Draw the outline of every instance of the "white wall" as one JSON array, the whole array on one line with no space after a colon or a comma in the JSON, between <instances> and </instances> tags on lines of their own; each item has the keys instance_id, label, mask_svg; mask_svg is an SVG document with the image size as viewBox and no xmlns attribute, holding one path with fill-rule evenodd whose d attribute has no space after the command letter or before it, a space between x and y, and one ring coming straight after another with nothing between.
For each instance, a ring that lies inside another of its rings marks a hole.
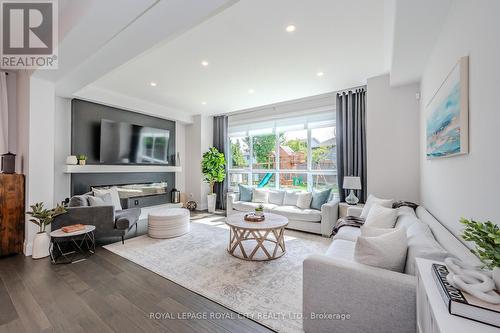
<instances>
[{"instance_id":1,"label":"white wall","mask_svg":"<svg viewBox=\"0 0 500 333\"><path fill-rule=\"evenodd\" d=\"M418 101L415 94L420 90L418 84L411 84L398 87L390 87L388 74L368 79L367 84L367 188L368 194L373 194L380 197L419 202L419 122Z\"/></svg>"},{"instance_id":2,"label":"white wall","mask_svg":"<svg viewBox=\"0 0 500 333\"><path fill-rule=\"evenodd\" d=\"M29 79L29 117L28 121L29 125L29 130L28 168L24 170L27 175L26 198L29 205L38 202L44 202L46 207L52 208L54 201L54 143L55 115L55 91L53 83L35 78ZM37 226L27 220L25 228L25 254L30 256L32 248L32 242L37 230ZM26 128L26 124L22 124L22 128Z\"/></svg>"},{"instance_id":3,"label":"white wall","mask_svg":"<svg viewBox=\"0 0 500 333\"><path fill-rule=\"evenodd\" d=\"M213 145L213 117L198 115L193 117L193 123L186 126L186 154L185 163L183 163L183 168L188 176L186 178L186 192L189 200L197 202L197 209L200 210L207 209L207 195L209 191L209 186L202 181L201 166L201 158L204 152Z\"/></svg>"},{"instance_id":4,"label":"white wall","mask_svg":"<svg viewBox=\"0 0 500 333\"><path fill-rule=\"evenodd\" d=\"M16 72L8 72L8 75L6 76L7 88L8 115L8 151L16 154L17 148L17 76Z\"/></svg>"},{"instance_id":5,"label":"white wall","mask_svg":"<svg viewBox=\"0 0 500 333\"><path fill-rule=\"evenodd\" d=\"M182 169L182 172L177 172L175 175L175 185L176 189L182 192L186 192L186 130L186 125L176 120L176 159L177 165L180 165Z\"/></svg>"},{"instance_id":6,"label":"white wall","mask_svg":"<svg viewBox=\"0 0 500 333\"><path fill-rule=\"evenodd\" d=\"M54 118L55 123L54 134L54 203L59 203L70 196L70 174L65 174L64 171L67 156L71 154L71 99L59 97L55 97L55 114Z\"/></svg>"},{"instance_id":7,"label":"white wall","mask_svg":"<svg viewBox=\"0 0 500 333\"><path fill-rule=\"evenodd\" d=\"M492 0L457 0L453 4L427 64L422 78L421 87L422 94L420 119L422 128L420 137L421 189L421 202L432 214L457 235L462 228L458 221L460 217L473 218L479 220L489 220L500 224L500 210L498 206L500 179L500 161L498 131L500 124L500 114L498 99L500 88L500 45L499 41L500 21L498 17L500 10L500 1ZM465 55L469 56L469 110L470 154L442 159L429 160L425 159L425 106L459 58Z\"/></svg>"}]
</instances>

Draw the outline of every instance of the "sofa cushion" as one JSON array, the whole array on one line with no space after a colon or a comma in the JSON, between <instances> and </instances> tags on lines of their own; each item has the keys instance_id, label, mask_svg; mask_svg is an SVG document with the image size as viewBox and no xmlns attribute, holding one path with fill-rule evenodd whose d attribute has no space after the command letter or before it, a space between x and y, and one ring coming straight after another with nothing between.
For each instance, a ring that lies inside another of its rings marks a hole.
<instances>
[{"instance_id":1,"label":"sofa cushion","mask_svg":"<svg viewBox=\"0 0 500 333\"><path fill-rule=\"evenodd\" d=\"M404 228L406 231L411 226L416 223L422 223L415 215L407 214L399 214L399 215L396 222L395 227L400 228Z\"/></svg>"},{"instance_id":2,"label":"sofa cushion","mask_svg":"<svg viewBox=\"0 0 500 333\"><path fill-rule=\"evenodd\" d=\"M89 206L112 206L112 201L110 192L106 194L99 197L93 196L88 196L88 200Z\"/></svg>"},{"instance_id":3,"label":"sofa cushion","mask_svg":"<svg viewBox=\"0 0 500 333\"><path fill-rule=\"evenodd\" d=\"M393 228L396 222L397 216L398 213L396 209L388 208L377 204L373 204L366 218L364 225L367 226L379 228Z\"/></svg>"},{"instance_id":4,"label":"sofa cushion","mask_svg":"<svg viewBox=\"0 0 500 333\"><path fill-rule=\"evenodd\" d=\"M364 206L360 216L361 218L366 219L371 208L373 204L378 204L383 207L392 208L392 205L394 200L392 199L384 199L378 198L371 194L370 194Z\"/></svg>"},{"instance_id":5,"label":"sofa cushion","mask_svg":"<svg viewBox=\"0 0 500 333\"><path fill-rule=\"evenodd\" d=\"M312 195L311 208L314 209L320 210L322 205L326 203L330 197L330 194L332 190L331 188L323 191L313 191Z\"/></svg>"},{"instance_id":6,"label":"sofa cushion","mask_svg":"<svg viewBox=\"0 0 500 333\"><path fill-rule=\"evenodd\" d=\"M261 205L264 206L264 210L270 211L271 210L276 207L276 205L267 203L261 203L249 202L241 201L237 201L233 203L233 209L244 212L254 211L257 207Z\"/></svg>"},{"instance_id":7,"label":"sofa cushion","mask_svg":"<svg viewBox=\"0 0 500 333\"><path fill-rule=\"evenodd\" d=\"M239 199L240 201L251 202L252 200L252 187L250 186L239 184L238 183L239 191Z\"/></svg>"},{"instance_id":8,"label":"sofa cushion","mask_svg":"<svg viewBox=\"0 0 500 333\"><path fill-rule=\"evenodd\" d=\"M268 203L268 198L269 194L268 190L260 189L253 189L252 196L252 200L250 201L257 203Z\"/></svg>"},{"instance_id":9,"label":"sofa cushion","mask_svg":"<svg viewBox=\"0 0 500 333\"><path fill-rule=\"evenodd\" d=\"M376 237L394 231L394 228L380 228L367 226L363 226L359 229L361 230L361 235L364 237Z\"/></svg>"},{"instance_id":10,"label":"sofa cushion","mask_svg":"<svg viewBox=\"0 0 500 333\"><path fill-rule=\"evenodd\" d=\"M311 203L312 199L312 193L310 192L300 192L302 193L298 193L297 203L296 206L302 209L306 209L310 208Z\"/></svg>"},{"instance_id":11,"label":"sofa cushion","mask_svg":"<svg viewBox=\"0 0 500 333\"><path fill-rule=\"evenodd\" d=\"M300 192L292 191L286 191L283 203L283 205L288 206L295 206L297 205L298 197L298 193Z\"/></svg>"},{"instance_id":12,"label":"sofa cushion","mask_svg":"<svg viewBox=\"0 0 500 333\"><path fill-rule=\"evenodd\" d=\"M361 229L356 227L347 226L343 226L345 227L340 228L334 237L334 239L341 239L355 242L358 237L361 233Z\"/></svg>"},{"instance_id":13,"label":"sofa cushion","mask_svg":"<svg viewBox=\"0 0 500 333\"><path fill-rule=\"evenodd\" d=\"M341 259L351 261L355 260L354 259L355 242L341 239L335 239L329 247L325 254L327 256L337 259Z\"/></svg>"},{"instance_id":14,"label":"sofa cushion","mask_svg":"<svg viewBox=\"0 0 500 333\"><path fill-rule=\"evenodd\" d=\"M415 266L417 257L431 260L442 261L451 255L444 249L443 249L435 239L429 227L424 223L418 220L410 226L409 226L406 232L408 240L408 250L405 267L405 273L412 275L416 275L416 271Z\"/></svg>"},{"instance_id":15,"label":"sofa cushion","mask_svg":"<svg viewBox=\"0 0 500 333\"><path fill-rule=\"evenodd\" d=\"M284 198L285 194L285 191L281 190L270 190L269 193L268 202L272 204L279 205L283 205Z\"/></svg>"},{"instance_id":16,"label":"sofa cushion","mask_svg":"<svg viewBox=\"0 0 500 333\"><path fill-rule=\"evenodd\" d=\"M375 237L369 237L359 236L356 241L354 253L354 260L360 263L372 266L399 272L403 272L405 265L408 242L406 235L406 230L399 228L391 232Z\"/></svg>"},{"instance_id":17,"label":"sofa cushion","mask_svg":"<svg viewBox=\"0 0 500 333\"><path fill-rule=\"evenodd\" d=\"M312 222L321 222L321 212L317 210L311 209L302 209L295 206L277 206L270 211L273 213L278 214L286 217L291 220L305 221Z\"/></svg>"},{"instance_id":18,"label":"sofa cushion","mask_svg":"<svg viewBox=\"0 0 500 333\"><path fill-rule=\"evenodd\" d=\"M69 207L84 207L89 206L88 197L88 195L76 195L72 197L71 198L69 202Z\"/></svg>"}]
</instances>

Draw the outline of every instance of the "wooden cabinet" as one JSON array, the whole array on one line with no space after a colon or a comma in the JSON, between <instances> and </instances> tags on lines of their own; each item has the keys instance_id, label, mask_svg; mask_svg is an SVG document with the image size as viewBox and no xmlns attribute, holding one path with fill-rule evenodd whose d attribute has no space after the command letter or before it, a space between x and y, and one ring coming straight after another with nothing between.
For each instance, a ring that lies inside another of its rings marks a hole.
<instances>
[{"instance_id":1,"label":"wooden cabinet","mask_svg":"<svg viewBox=\"0 0 500 333\"><path fill-rule=\"evenodd\" d=\"M0 174L0 256L18 253L22 253L23 249L24 235L25 211L25 180L24 175L16 174Z\"/></svg>"}]
</instances>

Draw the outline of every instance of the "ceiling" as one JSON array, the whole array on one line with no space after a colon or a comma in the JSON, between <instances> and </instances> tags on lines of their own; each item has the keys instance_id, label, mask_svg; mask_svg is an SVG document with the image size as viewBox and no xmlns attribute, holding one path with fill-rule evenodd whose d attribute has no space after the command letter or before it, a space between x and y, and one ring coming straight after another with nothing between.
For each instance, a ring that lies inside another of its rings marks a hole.
<instances>
[{"instance_id":1,"label":"ceiling","mask_svg":"<svg viewBox=\"0 0 500 333\"><path fill-rule=\"evenodd\" d=\"M324 93L364 84L367 78L387 71L384 56L384 0L311 0L241 0L212 15L175 38L167 40L109 72L74 95L89 96L96 92L113 95L115 101L121 96L154 105L160 105L184 114L211 114L229 112ZM297 29L290 34L285 28L292 23ZM201 61L207 61L209 66L202 66ZM151 86L150 82L156 82L156 87Z\"/></svg>"}]
</instances>

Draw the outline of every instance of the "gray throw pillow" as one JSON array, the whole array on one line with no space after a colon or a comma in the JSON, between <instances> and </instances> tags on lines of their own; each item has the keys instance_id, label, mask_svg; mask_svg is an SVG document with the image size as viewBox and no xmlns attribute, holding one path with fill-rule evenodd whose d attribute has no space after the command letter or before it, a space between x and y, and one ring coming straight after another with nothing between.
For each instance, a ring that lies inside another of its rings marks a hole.
<instances>
[{"instance_id":1,"label":"gray throw pillow","mask_svg":"<svg viewBox=\"0 0 500 333\"><path fill-rule=\"evenodd\" d=\"M69 202L69 207L84 207L89 206L88 199L88 195L76 195L72 197L71 198Z\"/></svg>"},{"instance_id":2,"label":"gray throw pillow","mask_svg":"<svg viewBox=\"0 0 500 333\"><path fill-rule=\"evenodd\" d=\"M327 202L330 196L331 191L332 189L331 188L323 191L313 191L312 198L311 206L309 206L313 209L321 210L321 206Z\"/></svg>"},{"instance_id":3,"label":"gray throw pillow","mask_svg":"<svg viewBox=\"0 0 500 333\"><path fill-rule=\"evenodd\" d=\"M239 188L239 192L240 196L239 200L241 201L250 202L252 201L252 195L253 189L251 186L238 184Z\"/></svg>"},{"instance_id":4,"label":"gray throw pillow","mask_svg":"<svg viewBox=\"0 0 500 333\"><path fill-rule=\"evenodd\" d=\"M112 203L111 194L107 193L99 197L93 196L88 196L88 201L90 206L112 206Z\"/></svg>"}]
</instances>

